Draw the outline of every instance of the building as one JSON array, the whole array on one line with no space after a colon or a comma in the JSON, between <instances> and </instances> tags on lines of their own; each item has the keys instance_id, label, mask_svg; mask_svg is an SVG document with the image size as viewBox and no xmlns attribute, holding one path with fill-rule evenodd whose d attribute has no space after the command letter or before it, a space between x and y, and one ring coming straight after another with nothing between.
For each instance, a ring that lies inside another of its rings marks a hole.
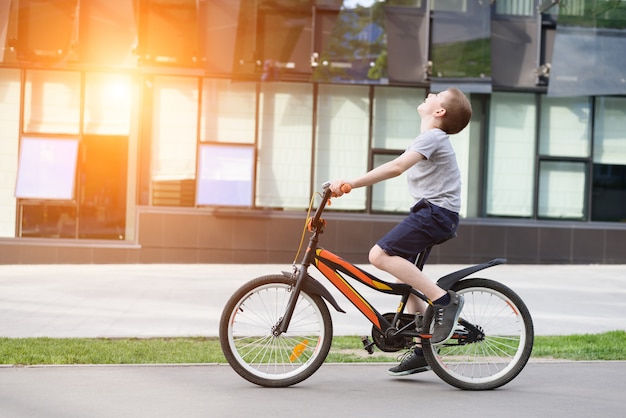
<instances>
[{"instance_id":1,"label":"building","mask_svg":"<svg viewBox=\"0 0 626 418\"><path fill-rule=\"evenodd\" d=\"M468 128L452 138L463 175L463 220L457 238L433 250L431 262L472 263L503 256L513 263L626 263L626 55L626 1L451 0L1 0L0 11L0 263L292 263L311 198L325 180L359 174L400 154L419 130L415 108L429 92L457 85L470 97L475 112ZM410 206L403 177L334 200L323 245L355 262L367 262L367 252L377 238L399 220Z\"/></svg>"}]
</instances>

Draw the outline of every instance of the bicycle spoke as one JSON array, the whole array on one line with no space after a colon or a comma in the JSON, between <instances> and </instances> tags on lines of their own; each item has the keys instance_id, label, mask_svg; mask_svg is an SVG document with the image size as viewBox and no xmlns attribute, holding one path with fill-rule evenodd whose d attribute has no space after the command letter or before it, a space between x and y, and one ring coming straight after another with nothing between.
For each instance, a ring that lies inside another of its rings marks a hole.
<instances>
[{"instance_id":1,"label":"bicycle spoke","mask_svg":"<svg viewBox=\"0 0 626 418\"><path fill-rule=\"evenodd\" d=\"M467 389L478 388L493 388L505 383L517 375L528 359L532 345L532 326L529 314L522 315L518 304L524 304L519 299L514 303L507 294L514 295L511 290L500 284L483 279L469 279L468 283L475 283L474 288L466 282L458 292L464 296L465 302L461 315L464 324L469 324L466 330L463 326L454 333L455 337L440 345L431 345L429 354L437 364L433 368L443 379L456 386ZM529 329L531 334L527 335Z\"/></svg>"}]
</instances>

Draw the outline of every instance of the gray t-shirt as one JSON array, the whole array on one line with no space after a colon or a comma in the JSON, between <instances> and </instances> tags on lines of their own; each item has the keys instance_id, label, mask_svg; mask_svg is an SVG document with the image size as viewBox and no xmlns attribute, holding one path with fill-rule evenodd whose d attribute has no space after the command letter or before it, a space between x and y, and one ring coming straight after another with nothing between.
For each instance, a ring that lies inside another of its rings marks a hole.
<instances>
[{"instance_id":1,"label":"gray t-shirt","mask_svg":"<svg viewBox=\"0 0 626 418\"><path fill-rule=\"evenodd\" d=\"M409 151L415 151L426 157L407 170L409 192L416 202L423 198L436 205L457 213L461 210L461 176L454 150L450 142L448 134L439 129L432 129L421 133L407 149Z\"/></svg>"}]
</instances>

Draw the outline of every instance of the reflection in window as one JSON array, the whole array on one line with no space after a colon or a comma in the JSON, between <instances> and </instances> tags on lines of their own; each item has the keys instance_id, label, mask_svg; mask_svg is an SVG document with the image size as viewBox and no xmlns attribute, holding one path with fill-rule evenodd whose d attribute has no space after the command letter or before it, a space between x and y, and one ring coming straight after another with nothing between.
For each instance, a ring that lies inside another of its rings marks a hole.
<instances>
[{"instance_id":1,"label":"reflection in window","mask_svg":"<svg viewBox=\"0 0 626 418\"><path fill-rule=\"evenodd\" d=\"M223 79L204 79L203 84L200 140L212 142L254 143L255 136L256 98L256 84L252 82L234 82Z\"/></svg>"},{"instance_id":2,"label":"reflection in window","mask_svg":"<svg viewBox=\"0 0 626 418\"><path fill-rule=\"evenodd\" d=\"M367 172L369 135L369 88L365 86L329 85L319 85L319 92L317 118L315 168L315 185L318 189L323 182L336 178L352 178ZM346 209L361 210L365 209L365 188L360 188L353 191L350 199L339 199L333 203L333 209Z\"/></svg>"},{"instance_id":3,"label":"reflection in window","mask_svg":"<svg viewBox=\"0 0 626 418\"><path fill-rule=\"evenodd\" d=\"M558 9L558 23L564 25L570 26L621 29L626 28L626 10L622 1L591 0L569 0L566 2L559 2Z\"/></svg>"},{"instance_id":4,"label":"reflection in window","mask_svg":"<svg viewBox=\"0 0 626 418\"><path fill-rule=\"evenodd\" d=\"M27 71L26 76L24 112L24 131L35 133L58 133L75 134L79 133L80 105L80 74L76 72L46 71Z\"/></svg>"},{"instance_id":5,"label":"reflection in window","mask_svg":"<svg viewBox=\"0 0 626 418\"><path fill-rule=\"evenodd\" d=\"M429 47L430 13L426 6L425 1L401 2L393 2L387 1L384 7L384 25L386 33L386 55L388 79L392 82L423 82L428 79L429 63Z\"/></svg>"},{"instance_id":6,"label":"reflection in window","mask_svg":"<svg viewBox=\"0 0 626 418\"><path fill-rule=\"evenodd\" d=\"M468 78L485 79L491 76L491 22L490 2L462 1L444 1L440 0L433 3L432 22L432 46L431 52L433 64L433 71L432 76L436 78Z\"/></svg>"},{"instance_id":7,"label":"reflection in window","mask_svg":"<svg viewBox=\"0 0 626 418\"><path fill-rule=\"evenodd\" d=\"M77 221L75 205L52 202L29 205L28 204L21 205L21 221L19 235L21 237L39 237L62 238L76 238L78 225Z\"/></svg>"},{"instance_id":8,"label":"reflection in window","mask_svg":"<svg viewBox=\"0 0 626 418\"><path fill-rule=\"evenodd\" d=\"M387 61L384 25L384 3L376 2L369 7L365 7L356 2L344 2L344 6L340 11L330 37L326 43L324 50L320 53L313 75L313 80L320 81L349 82L354 80L371 82L387 79Z\"/></svg>"},{"instance_id":9,"label":"reflection in window","mask_svg":"<svg viewBox=\"0 0 626 418\"><path fill-rule=\"evenodd\" d=\"M582 162L544 161L540 162L539 185L539 193L538 216L543 218L570 219L580 220L584 219L586 164Z\"/></svg>"},{"instance_id":10,"label":"reflection in window","mask_svg":"<svg viewBox=\"0 0 626 418\"><path fill-rule=\"evenodd\" d=\"M124 136L85 135L81 142L83 160L80 168L81 186L79 197L78 230L78 238L107 239L124 239L126 231L126 206L128 151L128 138Z\"/></svg>"},{"instance_id":11,"label":"reflection in window","mask_svg":"<svg viewBox=\"0 0 626 418\"><path fill-rule=\"evenodd\" d=\"M576 98L553 98L542 95L540 131L540 154L549 156L588 157L590 152L590 102L589 98L580 97Z\"/></svg>"},{"instance_id":12,"label":"reflection in window","mask_svg":"<svg viewBox=\"0 0 626 418\"><path fill-rule=\"evenodd\" d=\"M238 13L237 34L234 55L234 64L233 71L238 74L255 75L265 81L274 81L283 79L286 74L310 73L311 69L312 19L312 0L241 0Z\"/></svg>"},{"instance_id":13,"label":"reflection in window","mask_svg":"<svg viewBox=\"0 0 626 418\"><path fill-rule=\"evenodd\" d=\"M536 107L534 94L493 93L491 100L487 171L487 196L486 209L488 215L528 217L533 216L533 197L534 183Z\"/></svg>"},{"instance_id":14,"label":"reflection in window","mask_svg":"<svg viewBox=\"0 0 626 418\"><path fill-rule=\"evenodd\" d=\"M626 94L626 83L624 83L623 70L626 65L626 55L615 51L626 51L626 10L622 1L592 1L575 0L559 3L558 18L548 93L552 96L599 95Z\"/></svg>"},{"instance_id":15,"label":"reflection in window","mask_svg":"<svg viewBox=\"0 0 626 418\"><path fill-rule=\"evenodd\" d=\"M258 152L256 205L260 207L299 208L307 208L310 199L311 153L312 130L311 117L313 110L313 89L312 84L278 83L262 83L261 89L259 114L260 118Z\"/></svg>"}]
</instances>

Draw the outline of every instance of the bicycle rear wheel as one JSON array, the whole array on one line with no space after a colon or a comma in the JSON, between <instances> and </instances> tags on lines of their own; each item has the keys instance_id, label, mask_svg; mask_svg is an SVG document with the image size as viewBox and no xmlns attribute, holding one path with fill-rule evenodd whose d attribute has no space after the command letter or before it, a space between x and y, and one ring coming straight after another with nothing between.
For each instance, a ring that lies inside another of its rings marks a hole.
<instances>
[{"instance_id":1,"label":"bicycle rear wheel","mask_svg":"<svg viewBox=\"0 0 626 418\"><path fill-rule=\"evenodd\" d=\"M284 314L295 281L282 275L269 275L257 278L244 285L233 294L227 303L221 316L219 333L221 348L228 362L235 371L246 380L259 385L269 387L284 387L296 384L311 376L323 363L330 349L332 338L332 321L327 305L320 296L301 291L287 332L277 336L272 335L273 328Z\"/></svg>"},{"instance_id":2,"label":"bicycle rear wheel","mask_svg":"<svg viewBox=\"0 0 626 418\"><path fill-rule=\"evenodd\" d=\"M457 326L451 338L439 344L432 344L426 339L422 344L425 356L432 369L441 379L455 387L466 390L488 390L500 387L514 379L525 366L531 355L534 338L534 332L531 315L521 298L509 288L498 282L486 279L471 278L456 283L452 289L463 296L465 302ZM432 309L428 309L425 316L425 324L432 323Z\"/></svg>"}]
</instances>

